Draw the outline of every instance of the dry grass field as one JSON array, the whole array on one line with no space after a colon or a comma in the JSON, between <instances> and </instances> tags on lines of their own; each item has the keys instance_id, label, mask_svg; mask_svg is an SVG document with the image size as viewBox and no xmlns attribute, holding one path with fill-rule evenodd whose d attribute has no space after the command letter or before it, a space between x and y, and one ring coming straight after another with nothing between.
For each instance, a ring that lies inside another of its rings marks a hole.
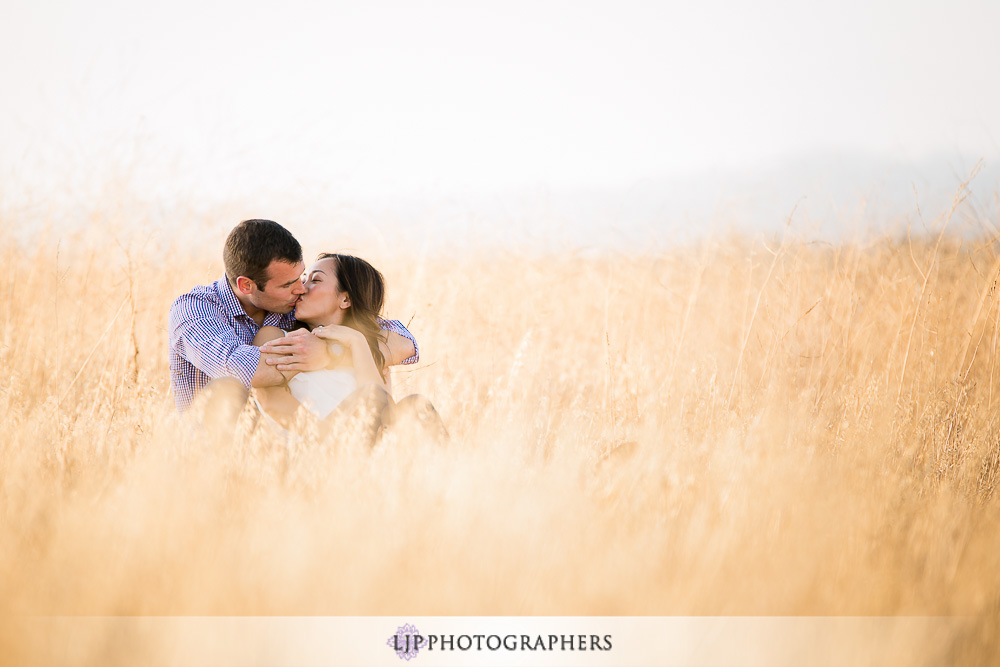
<instances>
[{"instance_id":1,"label":"dry grass field","mask_svg":"<svg viewBox=\"0 0 1000 667\"><path fill-rule=\"evenodd\" d=\"M38 235L29 245L13 240L19 220L3 220L0 311L0 613L9 618L33 614L170 615L970 615L976 617L954 634L948 656L954 664L988 664L1000 646L1000 350L1000 241L948 233L944 218L919 237L902 235L840 245L727 237L665 252L628 254L565 253L533 258L503 252L409 256L404 252L355 248L386 273L391 315L408 322L422 345L421 364L394 371L395 394L423 393L436 403L452 435L447 447L393 432L371 453L348 441L283 444L259 429L216 442L200 436L173 415L167 372L166 310L178 293L221 276L221 240L194 253L163 244L117 245L100 224L77 236ZM0 649L10 657L29 650L20 634L0 630ZM339 249L335 238L305 253Z\"/></svg>"}]
</instances>

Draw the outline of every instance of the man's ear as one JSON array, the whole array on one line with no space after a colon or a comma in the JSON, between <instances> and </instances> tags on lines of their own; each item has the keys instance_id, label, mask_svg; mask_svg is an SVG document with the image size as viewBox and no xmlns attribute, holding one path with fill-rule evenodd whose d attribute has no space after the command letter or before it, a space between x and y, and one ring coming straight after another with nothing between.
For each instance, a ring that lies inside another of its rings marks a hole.
<instances>
[{"instance_id":1,"label":"man's ear","mask_svg":"<svg viewBox=\"0 0 1000 667\"><path fill-rule=\"evenodd\" d=\"M255 286L252 280L244 276L239 276L236 280L236 284L238 291L246 295L250 294Z\"/></svg>"}]
</instances>

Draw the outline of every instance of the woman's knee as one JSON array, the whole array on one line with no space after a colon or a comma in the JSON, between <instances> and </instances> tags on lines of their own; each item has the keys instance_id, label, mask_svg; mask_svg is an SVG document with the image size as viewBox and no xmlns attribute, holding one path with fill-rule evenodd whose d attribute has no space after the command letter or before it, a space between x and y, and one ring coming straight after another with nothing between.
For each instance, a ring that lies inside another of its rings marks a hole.
<instances>
[{"instance_id":1,"label":"woman's knee","mask_svg":"<svg viewBox=\"0 0 1000 667\"><path fill-rule=\"evenodd\" d=\"M327 418L335 420L351 416L356 417L370 417L380 422L388 412L392 403L391 397L384 388L374 384L368 384L358 388L339 405Z\"/></svg>"},{"instance_id":2,"label":"woman's knee","mask_svg":"<svg viewBox=\"0 0 1000 667\"><path fill-rule=\"evenodd\" d=\"M412 394L405 397L396 403L395 409L398 413L403 414L410 413L416 416L422 416L437 415L436 409L431 401L425 396L418 394Z\"/></svg>"},{"instance_id":3,"label":"woman's knee","mask_svg":"<svg viewBox=\"0 0 1000 667\"><path fill-rule=\"evenodd\" d=\"M357 390L357 397L359 402L363 405L379 412L383 411L391 405L392 401L391 397L384 387L374 384L368 384L361 387Z\"/></svg>"},{"instance_id":4,"label":"woman's knee","mask_svg":"<svg viewBox=\"0 0 1000 667\"><path fill-rule=\"evenodd\" d=\"M384 420L391 410L391 398L385 389L377 385L369 384L357 389L323 420L321 427L329 436L364 442L371 447L374 447L384 426Z\"/></svg>"},{"instance_id":5,"label":"woman's knee","mask_svg":"<svg viewBox=\"0 0 1000 667\"><path fill-rule=\"evenodd\" d=\"M427 397L417 394L412 394L401 399L393 408L391 422L394 428L411 429L417 432L422 432L438 442L444 443L450 439L448 432L439 414L433 404Z\"/></svg>"}]
</instances>

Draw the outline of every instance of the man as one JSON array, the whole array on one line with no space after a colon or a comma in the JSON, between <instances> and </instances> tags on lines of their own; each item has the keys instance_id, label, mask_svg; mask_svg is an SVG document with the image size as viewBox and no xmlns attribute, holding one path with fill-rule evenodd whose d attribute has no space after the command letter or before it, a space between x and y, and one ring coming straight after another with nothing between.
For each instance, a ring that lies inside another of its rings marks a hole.
<instances>
[{"instance_id":1,"label":"man","mask_svg":"<svg viewBox=\"0 0 1000 667\"><path fill-rule=\"evenodd\" d=\"M261 327L271 325L289 331L295 324L293 312L299 297L306 292L301 279L305 268L300 244L288 231L272 220L244 220L230 232L224 247L225 276L211 285L197 286L172 304L169 315L169 359L172 389L178 411L186 411L198 394L222 392L230 404L242 405L252 387L276 386L285 381L280 371L314 371L325 367L332 361L327 342L309 333L272 342L268 349L284 357L278 364L268 365L262 357L260 349L250 344ZM386 358L389 364L411 364L419 360L418 346L411 333L397 320L380 320L379 325L387 331Z\"/></svg>"}]
</instances>

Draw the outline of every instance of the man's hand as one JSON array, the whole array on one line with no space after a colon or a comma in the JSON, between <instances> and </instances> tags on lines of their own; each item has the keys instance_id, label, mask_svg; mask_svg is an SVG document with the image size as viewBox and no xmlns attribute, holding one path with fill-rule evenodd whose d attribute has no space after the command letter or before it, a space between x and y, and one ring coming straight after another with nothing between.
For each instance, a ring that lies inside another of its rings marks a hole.
<instances>
[{"instance_id":1,"label":"man's hand","mask_svg":"<svg viewBox=\"0 0 1000 667\"><path fill-rule=\"evenodd\" d=\"M277 356L265 359L267 364L273 366L280 371L288 371L305 372L323 369L331 362L327 342L303 329L289 332L287 336L270 341L260 348L262 353L269 353Z\"/></svg>"}]
</instances>

